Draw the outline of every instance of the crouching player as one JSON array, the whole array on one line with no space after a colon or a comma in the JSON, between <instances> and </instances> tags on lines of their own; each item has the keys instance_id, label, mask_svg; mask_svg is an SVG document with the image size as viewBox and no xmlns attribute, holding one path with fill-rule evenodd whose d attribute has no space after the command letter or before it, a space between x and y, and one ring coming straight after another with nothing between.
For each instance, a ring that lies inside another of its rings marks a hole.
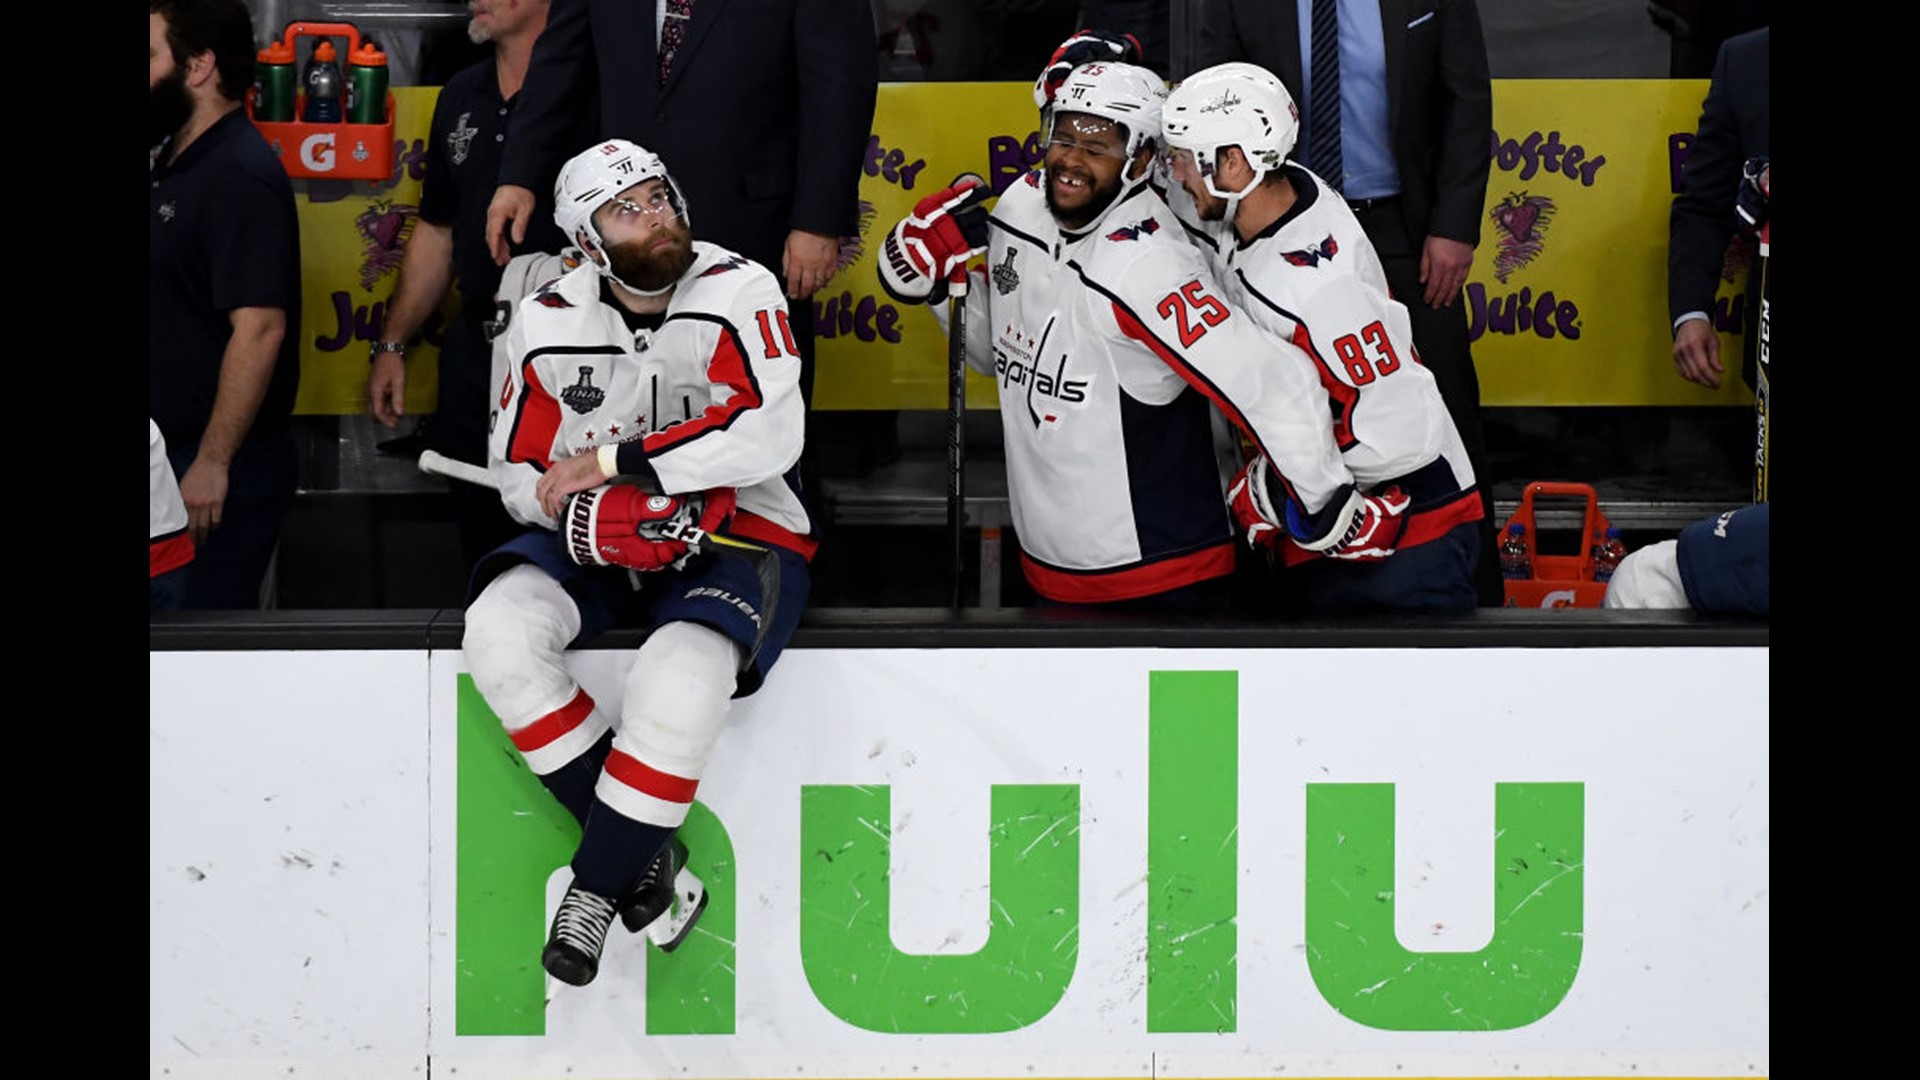
<instances>
[{"instance_id":1,"label":"crouching player","mask_svg":"<svg viewBox=\"0 0 1920 1080\"><path fill-rule=\"evenodd\" d=\"M796 480L804 433L799 364L779 283L766 269L723 248L690 239L687 204L657 156L625 140L599 143L566 163L556 180L556 221L588 262L543 285L519 304L495 353L496 397L488 467L509 512L533 528L480 561L465 622L464 655L477 686L533 772L583 826L568 887L541 957L549 975L577 986L594 979L613 918L670 951L686 937L707 899L675 831L684 821L733 698L757 691L791 635L806 600L815 530ZM617 718L606 714L567 672L564 652L619 623L651 628L635 659Z\"/></svg>"}]
</instances>

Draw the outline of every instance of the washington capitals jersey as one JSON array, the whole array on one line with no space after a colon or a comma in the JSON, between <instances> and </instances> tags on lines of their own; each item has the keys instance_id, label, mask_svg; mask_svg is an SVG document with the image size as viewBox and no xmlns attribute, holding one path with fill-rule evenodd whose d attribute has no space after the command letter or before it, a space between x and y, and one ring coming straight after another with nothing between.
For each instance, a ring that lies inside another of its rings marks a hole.
<instances>
[{"instance_id":1,"label":"washington capitals jersey","mask_svg":"<svg viewBox=\"0 0 1920 1080\"><path fill-rule=\"evenodd\" d=\"M1086 228L1064 233L1045 203L1043 174L1036 170L1007 188L992 211L987 264L966 306L968 363L998 382L1012 511L1027 579L1043 597L1091 603L1144 596L1230 573L1234 560L1221 465L1214 443L1214 410L1267 449L1310 510L1319 510L1351 482L1315 401L1322 396L1305 361L1277 362L1251 322L1234 311L1160 197L1143 183L1125 191Z\"/></svg>"},{"instance_id":2,"label":"washington capitals jersey","mask_svg":"<svg viewBox=\"0 0 1920 1080\"><path fill-rule=\"evenodd\" d=\"M1354 214L1341 198L1310 172L1290 163L1285 167L1298 199L1283 216L1245 242L1216 223L1189 222L1191 203L1183 191L1168 197L1194 242L1208 253L1225 293L1272 339L1289 343L1312 361L1344 463L1363 491L1398 483L1414 500L1398 547L1406 548L1434 539L1455 526L1484 516L1464 447L1431 373L1417 360L1407 308L1390 296L1382 264ZM1303 561L1308 553L1289 543L1288 562Z\"/></svg>"},{"instance_id":3,"label":"washington capitals jersey","mask_svg":"<svg viewBox=\"0 0 1920 1080\"><path fill-rule=\"evenodd\" d=\"M603 277L587 263L540 287L521 301L494 352L495 407L490 442L490 469L510 514L524 523L554 528L533 494L538 476L556 461L606 445L639 442L664 494L684 494L725 486L738 489L738 511L730 531L812 554L813 526L793 475L804 439L804 407L799 390L800 360L788 326L787 306L775 277L761 266L716 245L695 241L693 263L679 281L657 329L629 329L621 310L601 299Z\"/></svg>"}]
</instances>

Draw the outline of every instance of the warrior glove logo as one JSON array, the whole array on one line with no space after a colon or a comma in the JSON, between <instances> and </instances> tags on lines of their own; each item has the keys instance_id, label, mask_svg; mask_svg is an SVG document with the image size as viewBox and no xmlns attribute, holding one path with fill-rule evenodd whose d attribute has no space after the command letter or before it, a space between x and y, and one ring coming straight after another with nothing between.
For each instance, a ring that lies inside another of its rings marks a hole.
<instances>
[{"instance_id":1,"label":"warrior glove logo","mask_svg":"<svg viewBox=\"0 0 1920 1080\"><path fill-rule=\"evenodd\" d=\"M584 415L599 407L605 399L605 391L592 385L591 380L593 368L589 366L582 366L578 369L579 379L575 384L565 387L559 394L560 399L577 414Z\"/></svg>"}]
</instances>

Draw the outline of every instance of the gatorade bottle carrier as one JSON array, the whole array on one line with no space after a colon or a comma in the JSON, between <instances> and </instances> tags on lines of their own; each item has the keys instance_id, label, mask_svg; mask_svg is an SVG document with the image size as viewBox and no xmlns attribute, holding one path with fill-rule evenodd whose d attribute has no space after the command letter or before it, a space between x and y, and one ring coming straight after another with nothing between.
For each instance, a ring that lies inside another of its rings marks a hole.
<instances>
[{"instance_id":1,"label":"gatorade bottle carrier","mask_svg":"<svg viewBox=\"0 0 1920 1080\"><path fill-rule=\"evenodd\" d=\"M273 147L289 176L298 179L335 179L385 181L391 177L394 161L395 125L394 95L388 91L383 124L332 123L308 123L298 120L304 113L304 89L298 92L293 114L296 120L288 122L260 121L254 115L256 88L248 88L245 100L247 115ZM349 46L338 54L350 58L360 47L358 28L348 23L293 22L284 30L284 44L291 49L299 37L347 37Z\"/></svg>"},{"instance_id":2,"label":"gatorade bottle carrier","mask_svg":"<svg viewBox=\"0 0 1920 1080\"><path fill-rule=\"evenodd\" d=\"M1592 554L1593 545L1604 538L1610 524L1600 510L1594 488L1583 483L1533 482L1526 487L1516 511L1499 530L1504 536L1507 526L1519 521L1526 529L1526 539L1532 563L1533 578L1505 581L1505 606L1535 608L1600 607L1609 584L1595 581ZM1542 496L1585 500L1585 507L1579 553L1569 555L1542 554L1539 550L1535 515L1537 498Z\"/></svg>"}]
</instances>

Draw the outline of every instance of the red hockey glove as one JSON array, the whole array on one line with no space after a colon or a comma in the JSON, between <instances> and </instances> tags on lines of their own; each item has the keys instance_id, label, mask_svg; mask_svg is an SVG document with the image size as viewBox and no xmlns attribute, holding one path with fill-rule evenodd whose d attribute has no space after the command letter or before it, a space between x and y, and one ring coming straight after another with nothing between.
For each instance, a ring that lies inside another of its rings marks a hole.
<instances>
[{"instance_id":1,"label":"red hockey glove","mask_svg":"<svg viewBox=\"0 0 1920 1080\"><path fill-rule=\"evenodd\" d=\"M687 557L698 552L708 533L722 528L735 507L735 489L719 488L703 494L684 497L652 494L627 483L587 490L571 496L563 512L561 525L569 557L578 565L619 566L638 571L653 571L683 564Z\"/></svg>"},{"instance_id":2,"label":"red hockey glove","mask_svg":"<svg viewBox=\"0 0 1920 1080\"><path fill-rule=\"evenodd\" d=\"M891 296L904 303L940 302L950 281L964 280L966 260L986 250L988 239L986 200L992 191L977 175L967 174L957 178L953 186L922 199L915 207L912 215L899 222L885 238L877 269L881 282Z\"/></svg>"},{"instance_id":3,"label":"red hockey glove","mask_svg":"<svg viewBox=\"0 0 1920 1080\"><path fill-rule=\"evenodd\" d=\"M1262 454L1247 463L1235 476L1228 493L1229 507L1236 523L1250 547L1273 549L1285 535L1268 493L1268 477L1272 471Z\"/></svg>"},{"instance_id":4,"label":"red hockey glove","mask_svg":"<svg viewBox=\"0 0 1920 1080\"><path fill-rule=\"evenodd\" d=\"M1288 530L1302 548L1331 558L1354 561L1380 561L1392 555L1405 522L1404 514L1412 501L1396 484L1369 496L1354 489L1331 520L1332 526L1317 536L1294 500L1287 500ZM1318 517L1322 522L1329 519L1324 510Z\"/></svg>"},{"instance_id":5,"label":"red hockey glove","mask_svg":"<svg viewBox=\"0 0 1920 1080\"><path fill-rule=\"evenodd\" d=\"M1133 34L1084 28L1067 39L1056 50L1033 85L1034 105L1044 111L1051 105L1057 90L1074 68L1086 63L1098 61L1141 64L1144 52L1139 40Z\"/></svg>"}]
</instances>

